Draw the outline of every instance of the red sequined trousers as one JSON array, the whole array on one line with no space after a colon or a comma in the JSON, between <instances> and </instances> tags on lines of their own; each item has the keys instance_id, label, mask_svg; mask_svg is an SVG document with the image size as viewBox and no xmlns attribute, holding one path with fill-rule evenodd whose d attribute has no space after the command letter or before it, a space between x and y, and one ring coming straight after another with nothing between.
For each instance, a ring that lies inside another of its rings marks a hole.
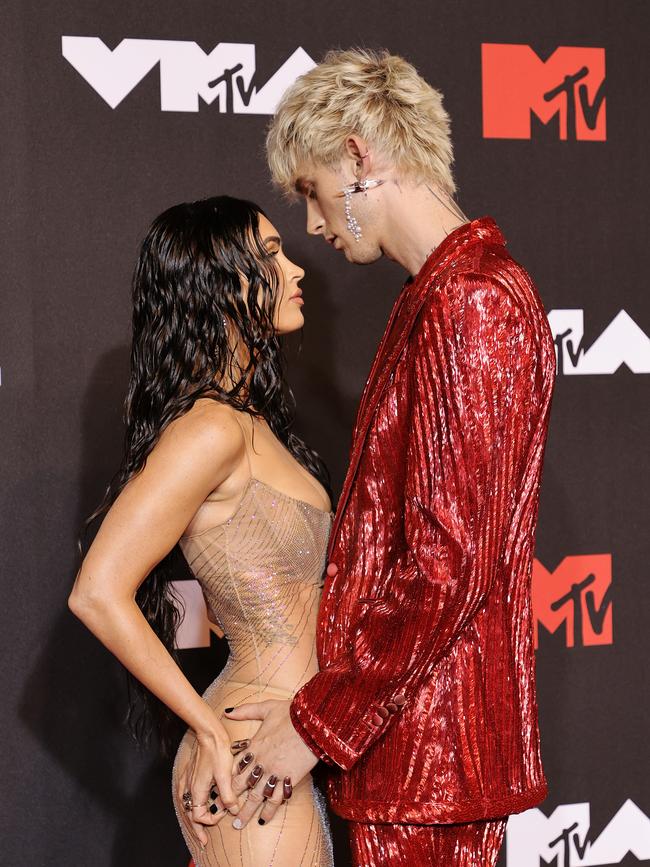
<instances>
[{"instance_id":1,"label":"red sequined trousers","mask_svg":"<svg viewBox=\"0 0 650 867\"><path fill-rule=\"evenodd\" d=\"M496 864L504 835L506 823L504 819L457 825L406 825L350 823L350 836L354 863L360 867L397 867L401 865L416 867L492 867Z\"/></svg>"}]
</instances>

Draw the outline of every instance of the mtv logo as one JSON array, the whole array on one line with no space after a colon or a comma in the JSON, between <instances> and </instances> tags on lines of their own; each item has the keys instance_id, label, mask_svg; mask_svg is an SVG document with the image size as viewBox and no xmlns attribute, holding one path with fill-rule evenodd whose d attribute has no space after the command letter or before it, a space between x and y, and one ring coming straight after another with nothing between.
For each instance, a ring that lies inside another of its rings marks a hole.
<instances>
[{"instance_id":1,"label":"mtv logo","mask_svg":"<svg viewBox=\"0 0 650 867\"><path fill-rule=\"evenodd\" d=\"M624 363L633 373L650 373L650 338L629 315L622 309L588 349L584 347L584 311L579 309L559 309L550 311L548 318L554 338L559 373L567 375L612 374Z\"/></svg>"},{"instance_id":2,"label":"mtv logo","mask_svg":"<svg viewBox=\"0 0 650 867\"><path fill-rule=\"evenodd\" d=\"M62 55L111 108L115 109L155 66L159 65L160 83L160 105L162 111L197 112L201 101L207 104L217 101L219 113L273 114L283 93L296 78L311 69L316 64L301 47L297 48L262 87L256 80L255 44L220 43L207 55L196 42L170 40L124 39L111 51L99 37L62 36Z\"/></svg>"},{"instance_id":3,"label":"mtv logo","mask_svg":"<svg viewBox=\"0 0 650 867\"><path fill-rule=\"evenodd\" d=\"M532 596L535 648L539 643L539 624L543 625L549 632L554 633L563 625L565 626L567 647L612 644L613 638L611 589L612 575L612 554L566 556L553 572L548 571L536 558L533 563L532 580Z\"/></svg>"},{"instance_id":4,"label":"mtv logo","mask_svg":"<svg viewBox=\"0 0 650 867\"><path fill-rule=\"evenodd\" d=\"M541 867L552 864L562 867L602 867L620 863L630 853L641 861L650 860L650 819L632 800L627 799L609 823L595 840L590 828L590 803L582 803L558 806L548 818L537 808L510 817L507 825L506 844L506 867Z\"/></svg>"},{"instance_id":5,"label":"mtv logo","mask_svg":"<svg viewBox=\"0 0 650 867\"><path fill-rule=\"evenodd\" d=\"M546 61L541 60L528 44L495 44L487 43L482 46L483 107L483 134L485 138L531 139L531 112L545 125L557 116L559 120L559 136L561 140L604 141L606 136L605 75L605 52L604 48L558 47Z\"/></svg>"}]
</instances>

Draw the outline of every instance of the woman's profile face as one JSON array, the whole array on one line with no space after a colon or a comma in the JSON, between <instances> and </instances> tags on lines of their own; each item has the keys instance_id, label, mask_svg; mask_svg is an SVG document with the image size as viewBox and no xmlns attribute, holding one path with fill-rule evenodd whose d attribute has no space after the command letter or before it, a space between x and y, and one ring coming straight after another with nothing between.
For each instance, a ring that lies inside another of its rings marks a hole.
<instances>
[{"instance_id":1,"label":"woman's profile face","mask_svg":"<svg viewBox=\"0 0 650 867\"><path fill-rule=\"evenodd\" d=\"M279 296L275 307L274 322L275 331L279 334L286 334L302 328L304 324L302 291L298 284L304 276L304 270L290 260L285 254L282 247L282 241L278 231L264 215L259 214L259 234L263 244L274 259L278 275L278 288Z\"/></svg>"}]
</instances>

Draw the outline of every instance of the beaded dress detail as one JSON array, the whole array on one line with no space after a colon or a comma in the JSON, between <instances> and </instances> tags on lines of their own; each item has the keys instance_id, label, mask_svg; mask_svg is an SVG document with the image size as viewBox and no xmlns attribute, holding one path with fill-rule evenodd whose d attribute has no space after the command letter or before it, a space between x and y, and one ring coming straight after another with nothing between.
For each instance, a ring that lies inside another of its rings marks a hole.
<instances>
[{"instance_id":1,"label":"beaded dress detail","mask_svg":"<svg viewBox=\"0 0 650 867\"><path fill-rule=\"evenodd\" d=\"M197 534L182 537L179 545L204 594L207 604L229 642L230 655L226 666L204 693L204 698L220 717L224 707L272 699L290 699L318 670L315 645L316 623L332 515L313 505L282 493L251 475L235 513L227 521ZM234 829L228 815L217 826L206 826L209 842L204 851L190 831L182 805L176 799L176 779L190 761L197 741L189 729L179 747L173 769L173 797L179 824L197 867L286 867L333 867L330 836L323 801L309 776L295 787L291 801L279 809L273 819L262 827L253 819L242 832ZM250 738L259 726L258 721L237 721L221 718L233 740Z\"/></svg>"}]
</instances>

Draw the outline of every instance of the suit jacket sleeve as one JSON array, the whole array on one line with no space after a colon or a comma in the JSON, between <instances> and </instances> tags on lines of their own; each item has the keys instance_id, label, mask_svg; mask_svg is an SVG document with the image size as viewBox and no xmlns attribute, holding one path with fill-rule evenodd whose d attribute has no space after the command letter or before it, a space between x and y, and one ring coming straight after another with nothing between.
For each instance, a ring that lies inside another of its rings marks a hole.
<instances>
[{"instance_id":1,"label":"suit jacket sleeve","mask_svg":"<svg viewBox=\"0 0 650 867\"><path fill-rule=\"evenodd\" d=\"M348 652L323 669L299 691L291 706L292 722L312 751L326 761L348 770L387 729L396 716L395 705L408 702L481 607L497 574L528 452L539 401L540 379L530 315L500 282L482 275L456 275L421 311L408 344L409 411L406 485L404 493L404 549L389 575L381 599L359 604L360 610ZM390 707L388 718L379 720L378 709Z\"/></svg>"}]
</instances>

